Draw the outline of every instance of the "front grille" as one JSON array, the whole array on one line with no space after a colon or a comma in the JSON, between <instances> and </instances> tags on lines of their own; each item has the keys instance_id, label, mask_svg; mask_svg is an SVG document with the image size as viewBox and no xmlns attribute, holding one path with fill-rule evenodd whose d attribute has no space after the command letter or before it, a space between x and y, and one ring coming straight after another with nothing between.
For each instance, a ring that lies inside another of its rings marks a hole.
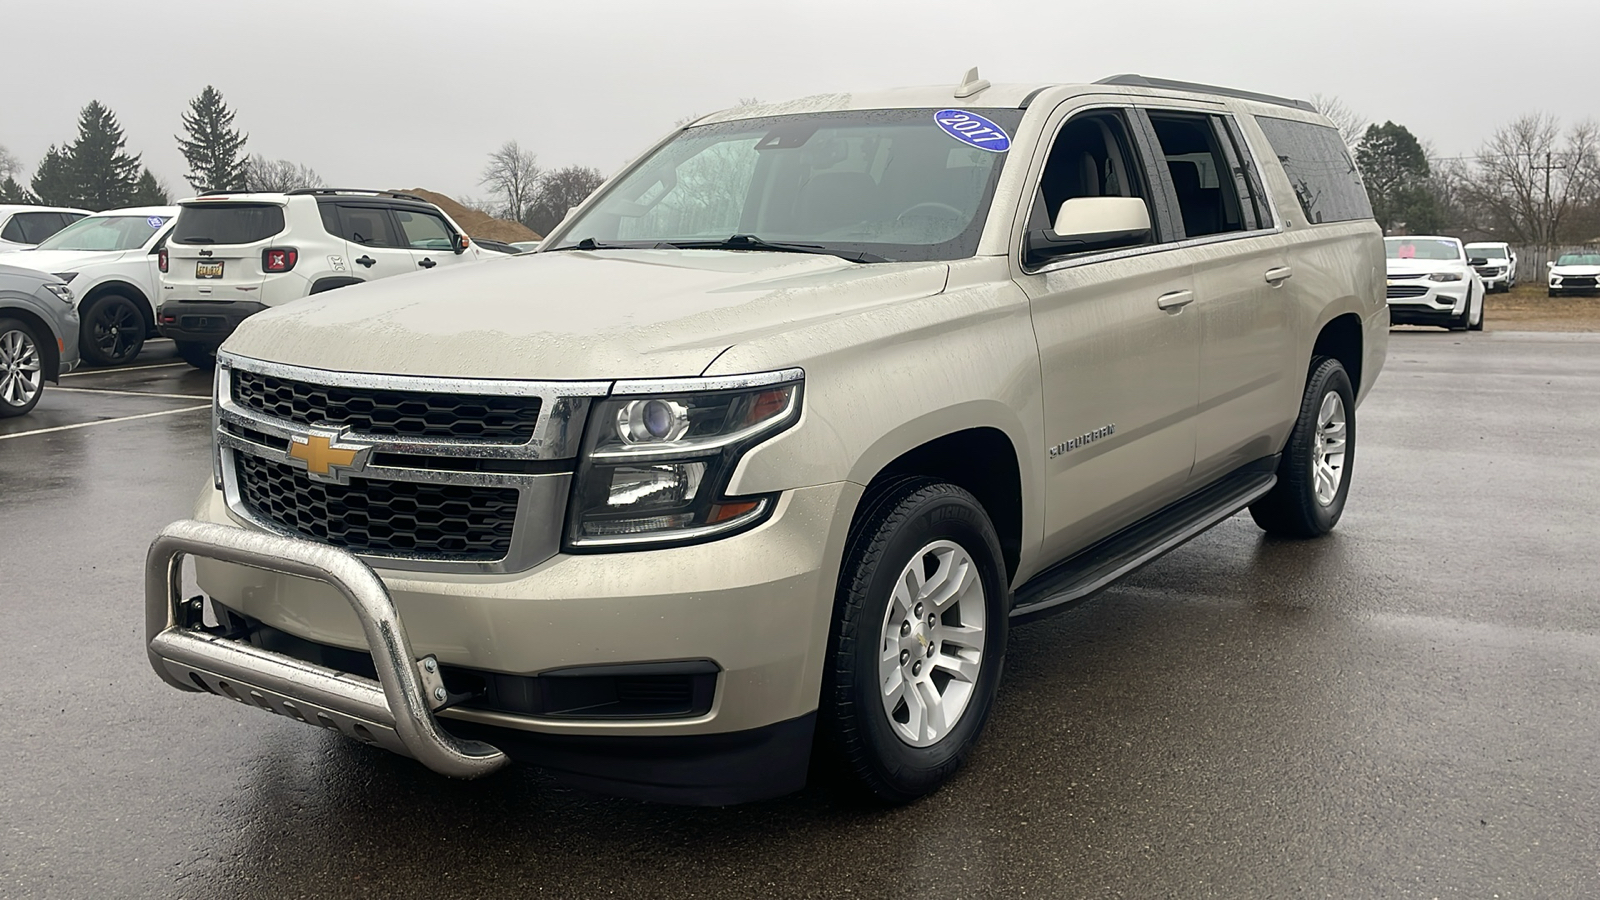
<instances>
[{"instance_id":1,"label":"front grille","mask_svg":"<svg viewBox=\"0 0 1600 900\"><path fill-rule=\"evenodd\" d=\"M1562 278L1560 286L1567 288L1595 288L1598 280L1594 277L1582 276L1567 276Z\"/></svg>"},{"instance_id":2,"label":"front grille","mask_svg":"<svg viewBox=\"0 0 1600 900\"><path fill-rule=\"evenodd\" d=\"M1389 285L1387 289L1387 299L1408 298L1424 297L1430 289L1422 285Z\"/></svg>"},{"instance_id":3,"label":"front grille","mask_svg":"<svg viewBox=\"0 0 1600 900\"><path fill-rule=\"evenodd\" d=\"M232 373L232 401L248 410L305 425L346 427L355 432L377 436L418 437L516 444L525 444L533 438L540 411L540 398L529 396L477 395L323 385L233 368Z\"/></svg>"},{"instance_id":4,"label":"front grille","mask_svg":"<svg viewBox=\"0 0 1600 900\"><path fill-rule=\"evenodd\" d=\"M1424 273L1420 273L1416 274L1390 274L1387 276L1389 280L1406 280L1419 279L1424 277Z\"/></svg>"},{"instance_id":5,"label":"front grille","mask_svg":"<svg viewBox=\"0 0 1600 900\"><path fill-rule=\"evenodd\" d=\"M491 562L505 558L510 551L519 493L516 489L352 478L348 486L313 481L304 470L243 453L234 453L240 498L250 513L265 522L296 535L347 549L358 554L407 557L423 555L445 556L458 561Z\"/></svg>"},{"instance_id":6,"label":"front grille","mask_svg":"<svg viewBox=\"0 0 1600 900\"><path fill-rule=\"evenodd\" d=\"M1480 276L1489 277L1494 277L1500 275L1502 271L1500 267L1490 266L1476 267L1477 272Z\"/></svg>"}]
</instances>

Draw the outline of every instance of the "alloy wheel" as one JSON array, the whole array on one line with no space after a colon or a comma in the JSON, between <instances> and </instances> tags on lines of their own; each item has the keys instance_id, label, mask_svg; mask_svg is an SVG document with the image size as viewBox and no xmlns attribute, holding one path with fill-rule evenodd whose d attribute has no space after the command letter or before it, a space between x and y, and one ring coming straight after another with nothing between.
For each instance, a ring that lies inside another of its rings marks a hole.
<instances>
[{"instance_id":1,"label":"alloy wheel","mask_svg":"<svg viewBox=\"0 0 1600 900\"><path fill-rule=\"evenodd\" d=\"M30 405L42 389L42 366L38 349L32 336L25 331L14 329L0 333L0 402L19 408Z\"/></svg>"},{"instance_id":2,"label":"alloy wheel","mask_svg":"<svg viewBox=\"0 0 1600 900\"><path fill-rule=\"evenodd\" d=\"M926 545L911 558L898 578L883 619L880 635L879 676L880 696L892 730L901 741L914 747L928 747L951 733L967 709L982 668L985 645L986 599L978 564L962 546L943 539Z\"/></svg>"},{"instance_id":3,"label":"alloy wheel","mask_svg":"<svg viewBox=\"0 0 1600 900\"><path fill-rule=\"evenodd\" d=\"M1312 448L1312 465L1314 476L1314 492L1318 503L1325 507L1333 504L1342 483L1345 467L1347 426L1345 404L1339 393L1330 390L1325 396L1317 415L1316 440Z\"/></svg>"},{"instance_id":4,"label":"alloy wheel","mask_svg":"<svg viewBox=\"0 0 1600 900\"><path fill-rule=\"evenodd\" d=\"M130 303L123 302L111 302L100 305L91 327L92 339L96 346L107 359L117 362L123 361L137 345L142 344L144 325L143 319Z\"/></svg>"}]
</instances>

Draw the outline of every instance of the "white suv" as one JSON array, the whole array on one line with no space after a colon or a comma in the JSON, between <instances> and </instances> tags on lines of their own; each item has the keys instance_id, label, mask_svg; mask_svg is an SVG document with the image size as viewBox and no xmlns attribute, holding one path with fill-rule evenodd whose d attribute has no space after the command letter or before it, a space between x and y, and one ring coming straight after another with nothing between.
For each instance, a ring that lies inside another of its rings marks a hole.
<instances>
[{"instance_id":1,"label":"white suv","mask_svg":"<svg viewBox=\"0 0 1600 900\"><path fill-rule=\"evenodd\" d=\"M90 214L88 210L28 205L0 205L0 253L31 248L76 221Z\"/></svg>"},{"instance_id":2,"label":"white suv","mask_svg":"<svg viewBox=\"0 0 1600 900\"><path fill-rule=\"evenodd\" d=\"M1501 242L1476 242L1465 245L1466 253L1484 284L1486 292L1509 291L1516 286L1518 278L1518 256L1508 243Z\"/></svg>"},{"instance_id":3,"label":"white suv","mask_svg":"<svg viewBox=\"0 0 1600 900\"><path fill-rule=\"evenodd\" d=\"M179 354L195 367L210 368L217 347L250 315L309 295L352 284L501 256L481 253L464 231L436 206L414 196L389 192L340 189L308 189L281 193L210 193L181 202L177 224L160 261L162 288L157 320L160 333L175 340Z\"/></svg>"},{"instance_id":4,"label":"white suv","mask_svg":"<svg viewBox=\"0 0 1600 900\"><path fill-rule=\"evenodd\" d=\"M78 340L83 360L101 366L126 364L137 358L147 337L154 333L154 302L159 281L157 259L178 210L170 206L117 209L89 215L60 230L34 248L5 255L6 263L54 274L66 281L77 298L81 324Z\"/></svg>"}]
</instances>

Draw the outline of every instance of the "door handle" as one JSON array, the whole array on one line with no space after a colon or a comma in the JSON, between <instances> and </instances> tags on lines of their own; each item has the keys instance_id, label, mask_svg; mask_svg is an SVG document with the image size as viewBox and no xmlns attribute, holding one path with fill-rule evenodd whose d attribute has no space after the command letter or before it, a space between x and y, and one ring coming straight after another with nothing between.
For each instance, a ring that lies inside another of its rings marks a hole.
<instances>
[{"instance_id":1,"label":"door handle","mask_svg":"<svg viewBox=\"0 0 1600 900\"><path fill-rule=\"evenodd\" d=\"M375 263L375 260L365 255L354 260L356 263L368 268L372 267Z\"/></svg>"},{"instance_id":2,"label":"door handle","mask_svg":"<svg viewBox=\"0 0 1600 900\"><path fill-rule=\"evenodd\" d=\"M430 269L436 266L438 264L426 257L418 262L419 266L426 269Z\"/></svg>"},{"instance_id":3,"label":"door handle","mask_svg":"<svg viewBox=\"0 0 1600 900\"><path fill-rule=\"evenodd\" d=\"M1274 286L1279 286L1285 281L1291 277L1293 273L1291 267L1276 267L1268 270L1265 274L1265 278L1266 282Z\"/></svg>"},{"instance_id":4,"label":"door handle","mask_svg":"<svg viewBox=\"0 0 1600 900\"><path fill-rule=\"evenodd\" d=\"M1159 297L1157 301L1158 308L1168 311L1178 311L1194 301L1193 291L1183 290L1168 293Z\"/></svg>"}]
</instances>

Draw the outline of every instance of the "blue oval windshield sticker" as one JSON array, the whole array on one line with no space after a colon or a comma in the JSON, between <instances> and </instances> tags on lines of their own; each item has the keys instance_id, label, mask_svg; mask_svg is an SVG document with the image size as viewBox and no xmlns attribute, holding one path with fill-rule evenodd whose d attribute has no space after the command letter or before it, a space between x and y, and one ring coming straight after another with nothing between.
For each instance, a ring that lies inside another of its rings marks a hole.
<instances>
[{"instance_id":1,"label":"blue oval windshield sticker","mask_svg":"<svg viewBox=\"0 0 1600 900\"><path fill-rule=\"evenodd\" d=\"M1010 137L1000 126L978 114L962 110L946 109L935 113L936 124L949 135L960 141L976 148L992 152L1006 152L1010 146Z\"/></svg>"},{"instance_id":2,"label":"blue oval windshield sticker","mask_svg":"<svg viewBox=\"0 0 1600 900\"><path fill-rule=\"evenodd\" d=\"M165 219L158 216L151 216L147 218L147 225L153 229L159 229L164 223Z\"/></svg>"}]
</instances>

